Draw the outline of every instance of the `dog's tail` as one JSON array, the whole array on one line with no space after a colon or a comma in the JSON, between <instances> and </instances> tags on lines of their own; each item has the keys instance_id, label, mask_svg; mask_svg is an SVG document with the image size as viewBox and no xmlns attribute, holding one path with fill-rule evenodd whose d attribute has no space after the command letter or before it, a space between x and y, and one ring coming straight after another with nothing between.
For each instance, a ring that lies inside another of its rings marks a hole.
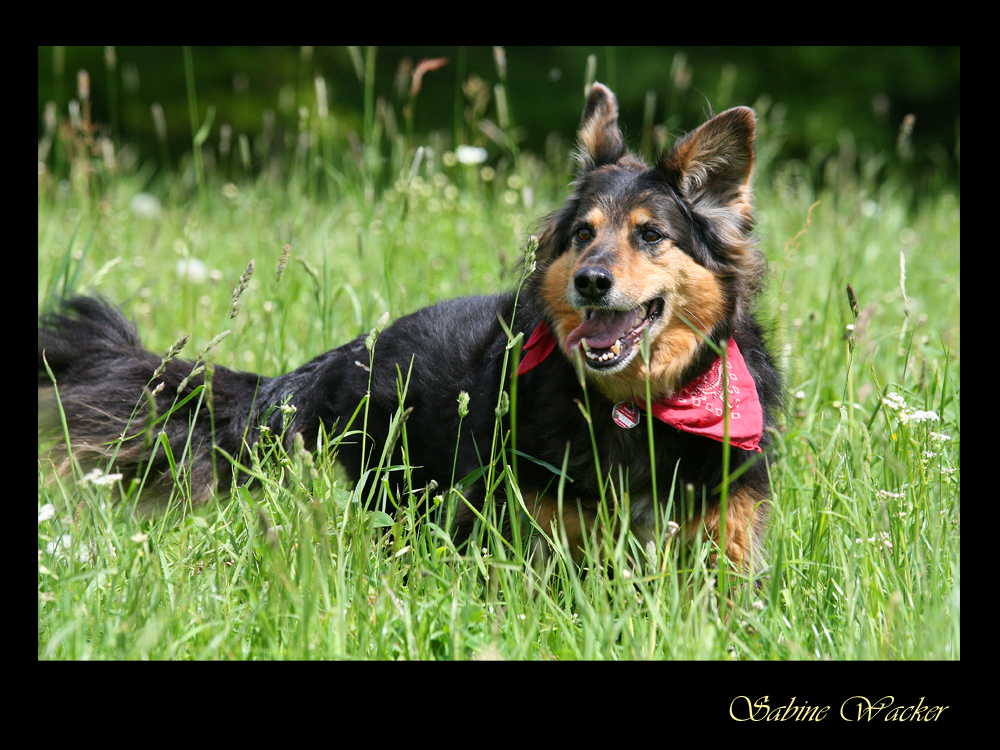
<instances>
[{"instance_id":1,"label":"dog's tail","mask_svg":"<svg viewBox=\"0 0 1000 750\"><path fill-rule=\"evenodd\" d=\"M113 464L116 472L121 473L123 490L134 481L143 483L141 512L153 511L179 485L188 489L182 496L198 503L210 499L217 483L233 479L233 463L221 457L216 447L238 461L247 459L246 447L256 441L256 427L270 405L260 399L272 379L216 366L207 381L202 354L197 362L153 354L143 348L135 326L113 307L93 298L80 297L64 301L58 310L40 318L38 331L39 431L64 438L51 455L61 454L59 469L67 472L71 453L84 469Z\"/></svg>"}]
</instances>

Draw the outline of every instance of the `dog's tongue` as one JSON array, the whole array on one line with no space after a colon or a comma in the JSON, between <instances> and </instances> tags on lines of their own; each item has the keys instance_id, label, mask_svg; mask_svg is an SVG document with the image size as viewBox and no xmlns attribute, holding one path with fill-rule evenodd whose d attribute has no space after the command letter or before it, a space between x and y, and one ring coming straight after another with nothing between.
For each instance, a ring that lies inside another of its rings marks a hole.
<instances>
[{"instance_id":1,"label":"dog's tongue","mask_svg":"<svg viewBox=\"0 0 1000 750\"><path fill-rule=\"evenodd\" d=\"M585 339L592 349L605 349L610 347L618 340L622 338L632 329L636 316L636 311L612 311L594 310L590 316L579 326L569 333L566 342L566 348L569 353Z\"/></svg>"}]
</instances>

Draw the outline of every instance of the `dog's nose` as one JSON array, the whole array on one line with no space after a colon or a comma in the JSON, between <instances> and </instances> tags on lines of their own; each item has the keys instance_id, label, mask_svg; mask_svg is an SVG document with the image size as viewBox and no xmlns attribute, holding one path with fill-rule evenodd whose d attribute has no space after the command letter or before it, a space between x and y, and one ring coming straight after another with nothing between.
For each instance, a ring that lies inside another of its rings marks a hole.
<instances>
[{"instance_id":1,"label":"dog's nose","mask_svg":"<svg viewBox=\"0 0 1000 750\"><path fill-rule=\"evenodd\" d=\"M592 301L597 301L612 289L614 282L614 277L608 269L601 267L582 267L576 273L574 279L574 285L577 292L583 297Z\"/></svg>"}]
</instances>

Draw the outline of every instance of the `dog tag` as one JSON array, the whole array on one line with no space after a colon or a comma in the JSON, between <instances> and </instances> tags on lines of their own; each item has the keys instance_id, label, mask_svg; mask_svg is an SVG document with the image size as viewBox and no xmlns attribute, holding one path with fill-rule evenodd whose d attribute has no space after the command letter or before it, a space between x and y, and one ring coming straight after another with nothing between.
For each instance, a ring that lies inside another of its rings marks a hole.
<instances>
[{"instance_id":1,"label":"dog tag","mask_svg":"<svg viewBox=\"0 0 1000 750\"><path fill-rule=\"evenodd\" d=\"M620 427L626 429L630 429L638 425L641 413L637 407L631 401L623 401L616 404L613 408L612 416L615 423Z\"/></svg>"}]
</instances>

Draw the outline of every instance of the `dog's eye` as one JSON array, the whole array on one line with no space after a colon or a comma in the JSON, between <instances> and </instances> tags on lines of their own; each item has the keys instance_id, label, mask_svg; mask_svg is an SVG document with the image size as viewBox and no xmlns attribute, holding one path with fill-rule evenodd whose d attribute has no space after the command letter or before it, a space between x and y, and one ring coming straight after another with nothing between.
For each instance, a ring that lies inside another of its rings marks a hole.
<instances>
[{"instance_id":1,"label":"dog's eye","mask_svg":"<svg viewBox=\"0 0 1000 750\"><path fill-rule=\"evenodd\" d=\"M578 230L576 234L577 239L582 242L586 242L592 239L593 235L591 230L587 227L583 227Z\"/></svg>"},{"instance_id":2,"label":"dog's eye","mask_svg":"<svg viewBox=\"0 0 1000 750\"><path fill-rule=\"evenodd\" d=\"M655 230L651 229L646 229L642 231L641 236L643 240L648 243L654 243L662 239L662 235Z\"/></svg>"}]
</instances>

